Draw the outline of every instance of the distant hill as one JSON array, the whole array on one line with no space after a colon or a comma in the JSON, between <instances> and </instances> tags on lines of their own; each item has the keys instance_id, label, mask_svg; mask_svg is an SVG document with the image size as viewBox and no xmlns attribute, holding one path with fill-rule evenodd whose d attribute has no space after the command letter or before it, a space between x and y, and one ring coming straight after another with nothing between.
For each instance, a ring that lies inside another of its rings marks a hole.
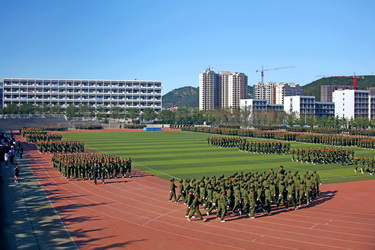
<instances>
[{"instance_id":1,"label":"distant hill","mask_svg":"<svg viewBox=\"0 0 375 250\"><path fill-rule=\"evenodd\" d=\"M162 104L163 108L170 108L174 107L185 108L197 108L199 104L199 93L198 88L195 88L190 86L186 86L181 88L175 89L170 92L166 94L162 97Z\"/></svg>"},{"instance_id":2,"label":"distant hill","mask_svg":"<svg viewBox=\"0 0 375 250\"><path fill-rule=\"evenodd\" d=\"M192 86L187 86L181 88L175 89L168 93L164 95L162 99L163 107L164 108L170 108L174 107L185 108L198 108L199 104L199 88L191 87ZM247 86L247 98L252 98L253 94L253 87L251 86Z\"/></svg>"},{"instance_id":3,"label":"distant hill","mask_svg":"<svg viewBox=\"0 0 375 250\"><path fill-rule=\"evenodd\" d=\"M317 101L321 101L321 85L353 85L353 78L330 77L329 77L327 78L322 78L312 82L303 86L302 87L303 91L303 95L310 96L315 96ZM373 75L366 75L365 74L364 79L357 79L357 89L360 89L365 90L369 87L375 87L375 76Z\"/></svg>"}]
</instances>

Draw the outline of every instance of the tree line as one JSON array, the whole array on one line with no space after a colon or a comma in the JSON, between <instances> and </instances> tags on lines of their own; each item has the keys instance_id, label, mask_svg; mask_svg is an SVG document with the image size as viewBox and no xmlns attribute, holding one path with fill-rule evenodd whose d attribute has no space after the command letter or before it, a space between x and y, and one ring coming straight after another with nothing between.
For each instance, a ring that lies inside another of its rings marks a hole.
<instances>
[{"instance_id":1,"label":"tree line","mask_svg":"<svg viewBox=\"0 0 375 250\"><path fill-rule=\"evenodd\" d=\"M65 108L55 105L11 104L0 109L0 114L65 114L68 118L77 117L83 117L103 119L111 118L117 120L128 119L136 123L140 121L156 121L163 124L182 124L186 125L203 124L213 125L224 124L245 127L274 126L289 126L330 128L361 129L370 127L375 128L375 121L371 121L363 118L350 119L335 117L303 117L299 118L294 114L288 114L278 111L256 111L252 112L238 108L231 108L217 109L206 111L202 111L197 108L180 108L176 110L163 110L156 112L150 108L145 108L142 112L137 108L107 107L100 106L96 107L86 105L76 106L71 105Z\"/></svg>"}]
</instances>

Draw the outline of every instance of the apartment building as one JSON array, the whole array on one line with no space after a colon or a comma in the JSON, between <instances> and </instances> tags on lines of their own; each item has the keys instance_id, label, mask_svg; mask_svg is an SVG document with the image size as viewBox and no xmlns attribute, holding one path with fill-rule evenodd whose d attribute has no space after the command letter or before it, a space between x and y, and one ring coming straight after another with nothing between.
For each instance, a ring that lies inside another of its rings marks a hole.
<instances>
[{"instance_id":1,"label":"apartment building","mask_svg":"<svg viewBox=\"0 0 375 250\"><path fill-rule=\"evenodd\" d=\"M216 73L208 68L203 72L199 74L199 110L211 110L217 108L234 108L240 106L240 99L246 98L247 76L243 73L239 73L237 72L233 73L225 71Z\"/></svg>"},{"instance_id":2,"label":"apartment building","mask_svg":"<svg viewBox=\"0 0 375 250\"><path fill-rule=\"evenodd\" d=\"M254 95L256 99L265 99L267 100L269 104L283 104L284 102L284 97L287 96L293 96L302 95L302 87L297 84L291 83L281 83L277 84L273 82L268 83L270 84L265 85L264 83L260 82L255 85L254 86Z\"/></svg>"},{"instance_id":3,"label":"apartment building","mask_svg":"<svg viewBox=\"0 0 375 250\"><path fill-rule=\"evenodd\" d=\"M297 84L293 83L281 83L276 86L275 87L275 103L278 104L284 104L284 98L287 96L297 96L302 95L302 87Z\"/></svg>"}]
</instances>

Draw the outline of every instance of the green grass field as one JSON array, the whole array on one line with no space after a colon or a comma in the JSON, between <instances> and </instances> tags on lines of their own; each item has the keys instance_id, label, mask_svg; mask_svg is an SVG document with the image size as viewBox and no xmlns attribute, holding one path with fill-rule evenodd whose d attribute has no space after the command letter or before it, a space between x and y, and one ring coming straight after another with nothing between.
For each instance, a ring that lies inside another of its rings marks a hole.
<instances>
[{"instance_id":1,"label":"green grass field","mask_svg":"<svg viewBox=\"0 0 375 250\"><path fill-rule=\"evenodd\" d=\"M98 153L117 155L126 158L131 157L133 160L133 166L141 170L164 179L177 178L199 178L203 176L210 176L214 175L219 176L223 174L227 176L232 174L237 171L267 171L271 168L277 171L280 165L283 165L286 170L297 171L301 172L306 171L317 170L321 178L323 183L331 183L375 179L375 176L365 175L353 172L353 165L343 166L341 164L315 165L303 163L299 163L291 161L291 155L261 155L241 152L236 148L220 148L208 146L206 141L207 137L211 137L215 135L187 132L165 131L149 131L147 132L119 132L85 133L63 133L64 140L76 140L85 142L85 148ZM370 150L355 149L356 156L374 157L375 152ZM327 147L322 145L312 144L306 144L291 142L291 148L314 147ZM258 141L262 139L249 138L248 140Z\"/></svg>"}]
</instances>

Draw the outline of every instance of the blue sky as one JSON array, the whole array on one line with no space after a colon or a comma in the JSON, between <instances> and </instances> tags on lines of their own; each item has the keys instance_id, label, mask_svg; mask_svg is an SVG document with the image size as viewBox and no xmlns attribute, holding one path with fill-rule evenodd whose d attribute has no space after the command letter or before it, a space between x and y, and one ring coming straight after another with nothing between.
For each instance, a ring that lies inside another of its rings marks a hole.
<instances>
[{"instance_id":1,"label":"blue sky","mask_svg":"<svg viewBox=\"0 0 375 250\"><path fill-rule=\"evenodd\" d=\"M0 79L21 77L30 78L99 79L126 80L136 79L145 80L160 80L163 84L163 94L183 86L198 86L198 75L210 65L221 65L215 71L243 72L249 76L249 86L260 81L260 73L254 72L263 66L269 68L292 66L296 67L281 70L265 72L265 82L293 82L304 85L318 79L317 75L351 75L355 72L363 76L375 72L375 0L322 0L308 1L294 0L290 1L270 0L261 1L249 0L199 0L182 1L174 0L43 0L0 0Z\"/></svg>"}]
</instances>

